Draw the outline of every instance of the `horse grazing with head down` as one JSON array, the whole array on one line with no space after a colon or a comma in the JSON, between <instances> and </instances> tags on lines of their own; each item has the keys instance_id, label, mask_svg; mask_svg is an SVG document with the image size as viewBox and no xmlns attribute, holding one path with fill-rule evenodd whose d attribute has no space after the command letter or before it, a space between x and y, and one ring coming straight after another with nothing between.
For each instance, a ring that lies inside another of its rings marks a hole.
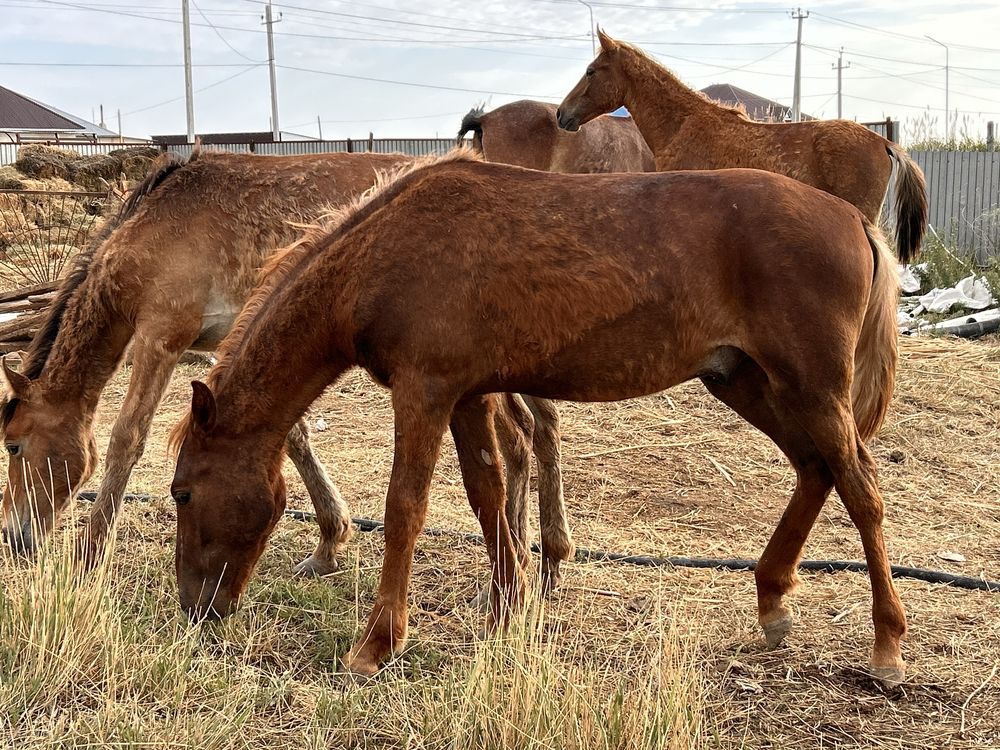
<instances>
[{"instance_id":1,"label":"horse grazing with head down","mask_svg":"<svg viewBox=\"0 0 1000 750\"><path fill-rule=\"evenodd\" d=\"M545 171L572 173L596 173L653 171L655 167L653 155L630 117L599 116L582 128L575 138L558 126L555 105L531 100L519 100L485 113L482 107L473 108L462 120L457 139L458 145L462 145L467 133L473 132L472 147L489 161L509 164Z\"/></svg>"},{"instance_id":2,"label":"horse grazing with head down","mask_svg":"<svg viewBox=\"0 0 1000 750\"><path fill-rule=\"evenodd\" d=\"M858 207L871 222L877 223L895 160L896 166L895 222L899 260L909 263L917 256L927 223L928 207L923 172L902 148L853 121L837 120L790 123L760 123L749 120L742 111L715 103L686 86L668 70L634 46L611 38L599 30L601 51L557 109L559 126L572 132L602 114L625 105L653 153L658 171L735 168L755 168L783 174L842 198Z\"/></svg>"},{"instance_id":3,"label":"horse grazing with head down","mask_svg":"<svg viewBox=\"0 0 1000 750\"><path fill-rule=\"evenodd\" d=\"M101 543L122 500L131 470L142 454L151 421L179 357L189 348L211 350L223 338L254 285L261 267L271 251L292 241L300 231L294 223L311 221L330 201L351 199L372 186L379 172L410 161L402 155L348 154L284 157L264 157L196 151L189 161L166 158L136 187L120 212L88 250L79 255L18 371L3 363L8 390L0 415L5 446L10 458L3 498L3 538L18 552L32 552L99 461L92 427L100 394L132 344L132 370L128 391L112 430L102 481L84 542L88 556ZM315 504L322 537L315 553L298 566L301 572L322 573L336 568L336 551L351 534L350 516L343 500L310 449L305 421L289 426L287 449Z\"/></svg>"},{"instance_id":4,"label":"horse grazing with head down","mask_svg":"<svg viewBox=\"0 0 1000 750\"><path fill-rule=\"evenodd\" d=\"M376 601L364 632L343 660L348 669L368 676L403 645L407 627L407 590L415 544L425 518L430 484L445 428L454 435L468 497L481 525L493 567L490 625L501 625L522 596L523 553L513 542L504 510L504 485L492 419L497 393L518 392L545 398L598 401L634 398L693 378L776 442L798 472L795 492L755 570L759 620L770 644L780 643L791 627L791 611L782 599L793 586L804 541L831 489L836 488L861 536L872 582L875 641L870 663L887 682L903 678L900 640L907 623L894 588L882 532L883 503L865 440L879 428L891 397L896 359L896 270L879 232L854 206L794 180L754 169L643 174L560 175L479 162L460 154L408 172L288 249L246 304L205 384L194 382L191 412L172 435L179 455L171 492L177 504L176 568L181 606L193 616L226 616L237 602L286 503L280 468L284 435L317 396L348 369L358 365L391 390L395 422L395 456L386 499L385 556Z\"/></svg>"}]
</instances>

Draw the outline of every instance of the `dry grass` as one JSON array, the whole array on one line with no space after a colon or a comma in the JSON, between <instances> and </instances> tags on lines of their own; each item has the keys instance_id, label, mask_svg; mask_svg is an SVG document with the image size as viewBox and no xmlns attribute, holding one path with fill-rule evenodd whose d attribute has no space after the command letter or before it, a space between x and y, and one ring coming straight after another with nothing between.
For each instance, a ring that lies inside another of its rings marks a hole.
<instances>
[{"instance_id":1,"label":"dry grass","mask_svg":"<svg viewBox=\"0 0 1000 750\"><path fill-rule=\"evenodd\" d=\"M60 576L13 561L0 563L6 594L0 627L0 716L10 716L0 740L16 747L80 747L110 744L132 747L561 747L1000 748L1000 600L996 595L902 580L897 583L911 622L904 648L911 678L901 691L886 694L862 673L872 638L869 582L860 574L807 575L794 601L801 623L779 651L763 651L756 626L752 575L708 571L647 569L608 564L567 565L563 588L508 641L477 646L473 637L482 620L465 605L487 573L483 549L446 536L421 538L414 572L411 647L372 687L343 686L334 669L369 605L380 562L381 536L364 534L352 545L345 571L319 582L291 579L288 570L314 545L315 527L293 522L281 523L240 614L219 626L189 629L178 614L172 574L173 510L165 498L125 509L113 565L81 590L60 586ZM793 475L774 446L692 383L662 395L620 404L564 406L564 470L573 530L581 546L649 554L757 557L792 491ZM1000 353L995 346L935 340L904 341L897 399L874 449L887 502L886 530L892 561L1000 579ZM386 394L358 375L343 380L313 406L330 427L313 441L358 516L380 517L391 456L391 414ZM176 375L130 489L163 496L172 472L164 444L167 432L186 405L194 367L181 367ZM429 526L477 531L463 494L453 451L447 446L435 478ZM823 511L806 551L810 557L861 558L859 538L835 496ZM101 446L124 394L127 372L114 380L102 405ZM309 507L296 478L290 482L293 505ZM945 562L937 555L959 551L966 563Z\"/></svg>"}]
</instances>

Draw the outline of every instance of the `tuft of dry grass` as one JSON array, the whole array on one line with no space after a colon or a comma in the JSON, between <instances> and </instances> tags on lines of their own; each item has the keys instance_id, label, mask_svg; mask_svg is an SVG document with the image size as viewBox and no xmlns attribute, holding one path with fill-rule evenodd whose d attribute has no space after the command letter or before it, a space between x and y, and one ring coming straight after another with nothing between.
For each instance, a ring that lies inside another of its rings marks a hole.
<instances>
[{"instance_id":1,"label":"tuft of dry grass","mask_svg":"<svg viewBox=\"0 0 1000 750\"><path fill-rule=\"evenodd\" d=\"M203 371L184 365L176 373L129 489L157 499L124 508L114 561L77 591L63 586L58 545L39 563L0 559L0 747L394 747L427 748L509 747L944 748L1000 748L1000 597L899 579L911 630L903 646L910 678L900 691L885 692L863 673L872 639L870 585L862 574L808 574L790 602L800 623L779 650L764 651L756 624L753 576L706 570L654 570L604 563L566 565L563 587L506 638L476 643L481 616L466 605L488 574L483 548L446 536L420 538L413 572L410 647L369 686L346 684L335 670L371 603L381 562L382 540L378 534L358 534L341 571L317 582L297 579L288 572L315 545L315 526L287 521L280 524L239 613L224 623L190 628L179 613L172 573L174 516L166 495L173 469L165 448L166 433L190 402L190 379ZM571 525L580 546L645 554L758 557L790 495L795 478L777 448L692 383L660 395L618 404L564 404L564 468ZM886 536L892 562L1000 579L1000 353L994 345L937 339L902 340L897 392L887 423L872 445L887 505ZM312 436L315 448L357 515L380 518L392 454L392 420L387 393L354 374L327 391L311 411L330 425ZM476 532L451 447L445 447L432 490L430 527ZM862 553L857 533L835 495L826 505L806 548L809 557L859 559ZM101 407L98 444L103 447L127 386L128 369L111 383ZM309 506L301 485L289 469L292 505ZM944 551L960 552L965 563L940 559Z\"/></svg>"}]
</instances>

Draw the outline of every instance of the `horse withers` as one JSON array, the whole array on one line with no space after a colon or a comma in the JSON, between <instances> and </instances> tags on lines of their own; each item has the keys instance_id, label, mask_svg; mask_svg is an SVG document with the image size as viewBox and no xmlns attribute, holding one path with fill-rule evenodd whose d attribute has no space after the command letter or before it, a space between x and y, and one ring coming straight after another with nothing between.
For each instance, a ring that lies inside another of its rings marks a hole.
<instances>
[{"instance_id":1,"label":"horse withers","mask_svg":"<svg viewBox=\"0 0 1000 750\"><path fill-rule=\"evenodd\" d=\"M599 175L559 175L478 162L462 154L411 171L289 248L248 302L204 384L195 382L190 414L173 433L180 452L171 491L178 505L176 559L180 604L193 616L224 616L236 605L286 501L280 473L283 436L315 398L350 367L360 366L393 392L395 455L386 499L385 554L375 605L362 635L343 660L348 670L369 676L405 643L410 570L444 430L452 429L471 506L479 519L493 566L490 626L500 626L521 600L526 558L513 540L504 511L504 486L492 417L498 393L517 392L545 398L585 401L627 400L694 378L777 443L798 473L794 494L755 570L759 620L770 644L781 642L791 628L791 611L783 599L793 586L802 546L828 494L835 486L861 536L872 582L875 641L870 661L875 674L892 683L903 677L900 643L907 622L893 585L882 530L883 506L874 462L864 443L881 424L891 396L896 362L895 265L878 231L854 206L789 178L755 170Z\"/></svg>"}]
</instances>

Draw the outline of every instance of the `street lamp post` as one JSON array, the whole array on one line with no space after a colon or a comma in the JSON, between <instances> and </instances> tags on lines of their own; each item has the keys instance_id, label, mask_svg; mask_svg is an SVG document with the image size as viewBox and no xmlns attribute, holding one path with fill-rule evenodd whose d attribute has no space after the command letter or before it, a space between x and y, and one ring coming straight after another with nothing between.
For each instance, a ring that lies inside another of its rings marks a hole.
<instances>
[{"instance_id":1,"label":"street lamp post","mask_svg":"<svg viewBox=\"0 0 1000 750\"><path fill-rule=\"evenodd\" d=\"M588 9L590 16L590 33L592 44L592 54L596 57L596 50L595 29L593 13L593 9L591 5L583 0L577 0Z\"/></svg>"},{"instance_id":2,"label":"street lamp post","mask_svg":"<svg viewBox=\"0 0 1000 750\"><path fill-rule=\"evenodd\" d=\"M945 135L946 141L951 141L950 128L949 88L949 47L942 42L928 35L924 35L931 41L945 48L946 57L945 74L946 79L945 84Z\"/></svg>"}]
</instances>

